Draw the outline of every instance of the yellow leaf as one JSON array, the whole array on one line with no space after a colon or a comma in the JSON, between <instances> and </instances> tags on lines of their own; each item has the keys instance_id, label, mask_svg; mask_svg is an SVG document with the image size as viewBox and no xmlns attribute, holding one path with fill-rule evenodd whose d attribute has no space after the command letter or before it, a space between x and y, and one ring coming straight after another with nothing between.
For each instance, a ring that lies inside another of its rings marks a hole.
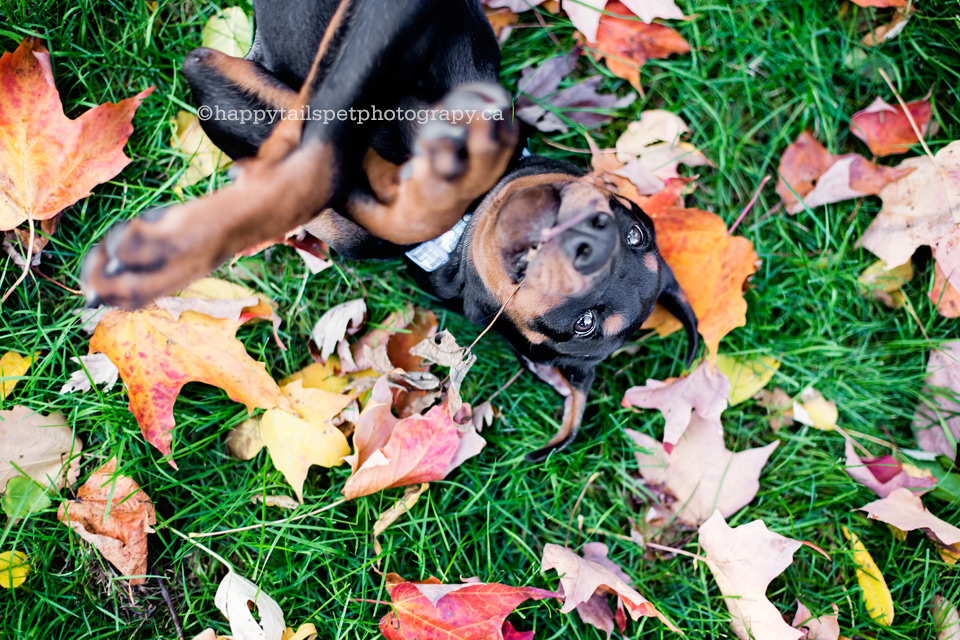
<instances>
[{"instance_id":1,"label":"yellow leaf","mask_svg":"<svg viewBox=\"0 0 960 640\"><path fill-rule=\"evenodd\" d=\"M870 296L891 308L901 308L905 302L905 297L901 290L902 286L913 278L914 272L911 260L887 270L885 261L878 260L863 271L857 280L865 296Z\"/></svg>"},{"instance_id":2,"label":"yellow leaf","mask_svg":"<svg viewBox=\"0 0 960 640\"><path fill-rule=\"evenodd\" d=\"M731 382L729 397L730 406L736 405L754 396L768 384L781 364L776 358L769 356L763 356L746 360L718 353L714 364Z\"/></svg>"},{"instance_id":3,"label":"yellow leaf","mask_svg":"<svg viewBox=\"0 0 960 640\"><path fill-rule=\"evenodd\" d=\"M4 354L0 359L0 393L0 400L5 399L13 390L19 381L18 378L24 375L31 365L36 355L39 355L39 351L32 356L24 356L18 353L10 351Z\"/></svg>"},{"instance_id":4,"label":"yellow leaf","mask_svg":"<svg viewBox=\"0 0 960 640\"><path fill-rule=\"evenodd\" d=\"M216 146L203 130L196 115L183 111L179 111L174 119L175 131L170 142L172 148L176 151L180 152L188 163L187 169L178 178L175 188L175 192L180 193L182 189L197 183L222 169L229 167L232 163L231 159Z\"/></svg>"},{"instance_id":5,"label":"yellow leaf","mask_svg":"<svg viewBox=\"0 0 960 640\"><path fill-rule=\"evenodd\" d=\"M311 622L300 626L295 633L291 627L286 628L281 637L281 640L304 640L312 635L316 635L317 631L315 627Z\"/></svg>"},{"instance_id":6,"label":"yellow leaf","mask_svg":"<svg viewBox=\"0 0 960 640\"><path fill-rule=\"evenodd\" d=\"M837 426L838 412L834 401L827 401L816 389L808 388L793 402L793 419L802 424L826 431L831 431Z\"/></svg>"},{"instance_id":7,"label":"yellow leaf","mask_svg":"<svg viewBox=\"0 0 960 640\"><path fill-rule=\"evenodd\" d=\"M883 626L888 626L892 624L894 617L894 607L891 594L879 568L869 553L856 535L844 526L841 531L845 538L850 541L854 551L854 562L856 566L856 577L861 588L863 601L869 615L874 621Z\"/></svg>"},{"instance_id":8,"label":"yellow leaf","mask_svg":"<svg viewBox=\"0 0 960 640\"><path fill-rule=\"evenodd\" d=\"M253 35L253 28L251 20L240 7L229 7L222 10L220 14L209 19L203 29L202 38L202 46L213 49L234 57L242 57L246 55L252 43Z\"/></svg>"},{"instance_id":9,"label":"yellow leaf","mask_svg":"<svg viewBox=\"0 0 960 640\"><path fill-rule=\"evenodd\" d=\"M28 564L26 555L18 551L8 551L0 553L0 588L9 589L19 587L25 580L31 569L30 565Z\"/></svg>"},{"instance_id":10,"label":"yellow leaf","mask_svg":"<svg viewBox=\"0 0 960 640\"><path fill-rule=\"evenodd\" d=\"M329 467L340 465L343 457L350 454L350 448L344 434L329 422L354 400L354 396L337 394L317 389L306 389L299 380L284 386L282 390L299 415L280 409L270 409L260 419L260 434L264 444L268 448L275 467L282 473L295 492L299 501L303 503L302 490L310 465Z\"/></svg>"},{"instance_id":11,"label":"yellow leaf","mask_svg":"<svg viewBox=\"0 0 960 640\"><path fill-rule=\"evenodd\" d=\"M943 560L947 563L951 565L955 565L960 559L960 553L956 552L951 548L938 547L937 551Z\"/></svg>"},{"instance_id":12,"label":"yellow leaf","mask_svg":"<svg viewBox=\"0 0 960 640\"><path fill-rule=\"evenodd\" d=\"M325 363L314 363L309 365L302 370L292 374L280 382L281 386L297 380L301 380L304 388L318 389L333 393L342 393L355 379L365 377L379 377L379 373L372 369L368 369L346 375L340 374L339 359L335 356L330 356Z\"/></svg>"}]
</instances>

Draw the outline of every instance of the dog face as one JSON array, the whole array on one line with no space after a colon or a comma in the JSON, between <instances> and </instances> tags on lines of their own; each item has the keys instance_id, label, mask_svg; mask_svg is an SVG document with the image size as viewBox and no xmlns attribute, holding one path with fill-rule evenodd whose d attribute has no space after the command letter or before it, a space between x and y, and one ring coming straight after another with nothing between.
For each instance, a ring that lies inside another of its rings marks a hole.
<instances>
[{"instance_id":1,"label":"dog face","mask_svg":"<svg viewBox=\"0 0 960 640\"><path fill-rule=\"evenodd\" d=\"M465 309L489 318L501 308L512 330L503 331L517 349L533 361L558 366L583 366L598 363L616 350L638 329L659 300L680 319L688 333L692 350L696 348L696 319L670 269L658 254L653 223L637 206L598 187L585 177L559 173L529 175L505 181L479 207L470 237L468 261L488 299L471 303L472 286L465 289Z\"/></svg>"}]
</instances>

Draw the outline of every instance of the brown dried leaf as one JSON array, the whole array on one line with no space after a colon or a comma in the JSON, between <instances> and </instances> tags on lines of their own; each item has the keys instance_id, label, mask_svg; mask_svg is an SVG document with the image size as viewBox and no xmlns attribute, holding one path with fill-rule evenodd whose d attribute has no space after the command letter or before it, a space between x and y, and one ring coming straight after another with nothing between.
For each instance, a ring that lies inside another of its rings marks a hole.
<instances>
[{"instance_id":1,"label":"brown dried leaf","mask_svg":"<svg viewBox=\"0 0 960 640\"><path fill-rule=\"evenodd\" d=\"M0 411L0 493L11 478L22 475L20 470L43 487L53 486L61 488L76 481L79 471L79 455L82 449L82 442L73 436L73 430L67 426L63 415L56 413L45 415L21 406L17 406L10 410Z\"/></svg>"}]
</instances>

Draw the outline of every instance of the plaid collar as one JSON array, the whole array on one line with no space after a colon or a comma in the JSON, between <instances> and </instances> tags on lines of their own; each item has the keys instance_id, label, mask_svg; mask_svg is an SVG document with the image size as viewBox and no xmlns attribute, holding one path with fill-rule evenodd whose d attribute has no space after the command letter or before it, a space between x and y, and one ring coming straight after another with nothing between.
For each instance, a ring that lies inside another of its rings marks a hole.
<instances>
[{"instance_id":1,"label":"plaid collar","mask_svg":"<svg viewBox=\"0 0 960 640\"><path fill-rule=\"evenodd\" d=\"M472 214L467 214L450 229L440 236L416 246L405 254L413 263L426 272L432 273L449 262L451 253L456 249L466 229Z\"/></svg>"}]
</instances>

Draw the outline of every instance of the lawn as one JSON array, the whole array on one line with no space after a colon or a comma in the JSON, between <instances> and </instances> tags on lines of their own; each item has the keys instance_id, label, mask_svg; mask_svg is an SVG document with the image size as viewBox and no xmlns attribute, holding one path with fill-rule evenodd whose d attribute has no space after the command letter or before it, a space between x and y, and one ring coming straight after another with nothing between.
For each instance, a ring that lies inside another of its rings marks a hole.
<instances>
[{"instance_id":1,"label":"lawn","mask_svg":"<svg viewBox=\"0 0 960 640\"><path fill-rule=\"evenodd\" d=\"M448 583L476 575L489 582L556 588L556 575L538 573L543 545L603 541L640 590L692 638L731 637L728 612L707 566L680 555L657 554L630 541L628 518L643 518L645 500L626 427L660 437L664 421L658 412L624 410L619 404L626 388L684 372L682 335L662 339L638 334L639 351L615 356L600 367L581 436L570 449L537 465L522 458L555 432L562 401L527 373L496 398L503 417L484 433L489 446L445 481L434 483L408 516L383 534L379 560L370 542L373 522L403 491L392 490L345 503L314 517L198 539L277 599L290 626L313 621L323 638L375 638L389 599L374 564L412 580L435 576ZM290 492L264 451L249 463L231 459L224 450L224 435L247 415L219 389L190 383L176 404L175 471L143 439L119 385L109 392L58 394L88 342L75 313L83 299L49 280L30 277L0 312L0 348L41 355L1 409L21 404L42 412L61 411L85 444L81 480L113 455L156 502L158 523L150 541L150 579L133 604L100 556L57 521L55 507L0 530L0 551L15 548L27 552L35 569L22 588L0 591L0 636L12 638L177 638L171 607L189 639L209 625L226 634L229 626L212 603L223 566L185 535L241 528L291 516L289 512L250 503L252 496ZM700 168L699 188L687 202L734 222L765 176L774 176L783 149L805 129L812 129L832 153L869 153L848 131L849 117L878 96L894 101L878 70L885 69L904 99L917 99L930 91L939 132L928 141L934 151L960 136L960 0L926 0L897 39L873 49L857 44L880 14L833 0L678 1L691 20L672 25L690 42L692 53L646 64L642 76L645 95L590 135L607 147L642 110L661 107L689 122L693 141L717 166ZM927 297L934 275L929 255L917 257L918 275L905 289L910 306L893 311L861 296L856 276L876 259L855 243L879 209L880 199L870 197L785 215L770 182L736 232L752 240L762 263L749 285L747 325L725 337L720 352L742 356L771 355L783 361L772 383L792 395L811 385L836 402L845 430L915 448L911 424L931 346L957 337L957 321L941 318ZM727 446L737 450L779 441L752 503L729 520L733 526L761 518L771 530L825 549L832 561L805 547L767 593L782 613L792 615L799 598L817 615L838 604L844 637L933 638L929 606L934 593L960 598L957 573L920 534L900 541L856 509L875 497L843 472L843 437L799 425L773 432L765 408L750 400L724 412ZM171 121L178 110L193 108L179 67L186 53L199 44L202 25L222 4L194 1L0 0L0 50L12 51L26 34L46 38L67 116L157 86L137 113L127 152L134 160L120 175L68 210L45 252L42 272L68 288L77 289L80 260L112 224L178 198L172 188L186 162L170 149ZM411 301L434 310L460 340L469 344L481 331L415 288L401 262L359 263L336 260L336 266L312 277L289 247L280 247L221 269L218 276L261 290L279 302L285 352L276 349L267 322L243 327L238 336L277 379L310 363L307 341L312 324L332 305L365 295L373 322ZM564 16L526 14L503 48L503 84L514 90L522 69L574 47L574 30ZM865 613L842 525L858 534L885 574L898 610L893 627L880 627ZM475 346L479 361L466 380L464 398L478 404L494 394L519 368L502 339L489 333ZM541 638L603 638L550 601L524 604L510 620ZM338 501L348 468L313 470L305 488L304 513ZM530 150L586 166L590 156L558 148L586 149L583 132L532 136ZM573 79L604 73L603 89L625 96L633 88L584 56ZM676 637L653 618L628 625L627 637ZM928 497L927 506L947 522L960 523L960 506ZM21 270L5 257L0 269L4 291ZM189 189L188 197L210 192L227 179L223 176ZM693 531L667 543L697 554ZM878 455L889 452L862 439Z\"/></svg>"}]
</instances>

